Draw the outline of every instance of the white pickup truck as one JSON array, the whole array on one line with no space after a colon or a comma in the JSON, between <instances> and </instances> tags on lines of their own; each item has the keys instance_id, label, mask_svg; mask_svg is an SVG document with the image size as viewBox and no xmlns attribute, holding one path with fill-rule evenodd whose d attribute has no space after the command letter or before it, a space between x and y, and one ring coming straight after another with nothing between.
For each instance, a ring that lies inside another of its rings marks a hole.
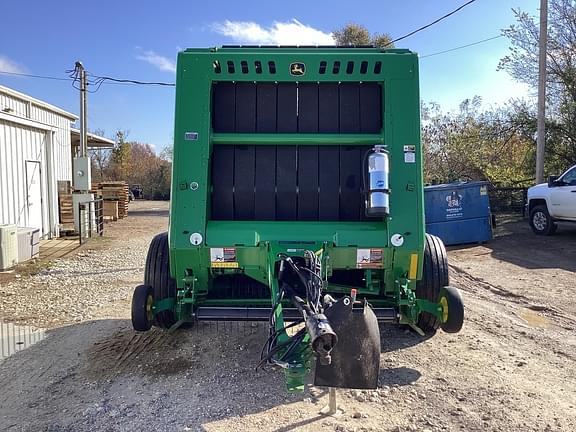
<instances>
[{"instance_id":1,"label":"white pickup truck","mask_svg":"<svg viewBox=\"0 0 576 432\"><path fill-rule=\"evenodd\" d=\"M527 200L530 226L535 234L542 235L553 235L557 228L556 221L569 221L576 222L576 165L569 169L560 176L550 176L548 183L538 184L528 189Z\"/></svg>"}]
</instances>

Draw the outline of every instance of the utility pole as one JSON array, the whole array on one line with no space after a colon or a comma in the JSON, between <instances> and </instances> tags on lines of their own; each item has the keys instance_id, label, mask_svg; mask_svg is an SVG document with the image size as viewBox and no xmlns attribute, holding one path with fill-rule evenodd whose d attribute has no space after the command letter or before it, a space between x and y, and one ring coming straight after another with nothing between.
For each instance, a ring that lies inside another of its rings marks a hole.
<instances>
[{"instance_id":1,"label":"utility pole","mask_svg":"<svg viewBox=\"0 0 576 432\"><path fill-rule=\"evenodd\" d=\"M87 90L86 72L81 61L76 61L75 66L79 73L80 83L80 140L79 157L87 157Z\"/></svg>"},{"instance_id":2,"label":"utility pole","mask_svg":"<svg viewBox=\"0 0 576 432\"><path fill-rule=\"evenodd\" d=\"M78 154L73 160L73 187L74 191L72 195L75 230L83 236L91 234L85 231L90 228L90 220L94 217L91 213L92 208L90 203L93 199L93 195L90 193L91 185L91 160L88 154L87 129L87 83L86 72L81 62L77 61L75 65L76 76L80 81L80 144Z\"/></svg>"},{"instance_id":3,"label":"utility pole","mask_svg":"<svg viewBox=\"0 0 576 432\"><path fill-rule=\"evenodd\" d=\"M546 62L547 58L546 54L547 48L547 0L540 0L540 21L539 44L539 73L538 96L537 140L536 163L536 184L544 182L544 166L545 144L545 116L546 94Z\"/></svg>"}]
</instances>

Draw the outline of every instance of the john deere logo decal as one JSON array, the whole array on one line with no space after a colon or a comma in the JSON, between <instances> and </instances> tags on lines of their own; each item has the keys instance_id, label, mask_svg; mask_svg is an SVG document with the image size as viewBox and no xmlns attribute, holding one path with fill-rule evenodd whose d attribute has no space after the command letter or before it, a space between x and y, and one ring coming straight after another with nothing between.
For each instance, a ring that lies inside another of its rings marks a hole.
<instances>
[{"instance_id":1,"label":"john deere logo decal","mask_svg":"<svg viewBox=\"0 0 576 432\"><path fill-rule=\"evenodd\" d=\"M304 63L299 62L295 62L290 64L290 74L294 76L301 76L305 74L305 71L306 67Z\"/></svg>"}]
</instances>

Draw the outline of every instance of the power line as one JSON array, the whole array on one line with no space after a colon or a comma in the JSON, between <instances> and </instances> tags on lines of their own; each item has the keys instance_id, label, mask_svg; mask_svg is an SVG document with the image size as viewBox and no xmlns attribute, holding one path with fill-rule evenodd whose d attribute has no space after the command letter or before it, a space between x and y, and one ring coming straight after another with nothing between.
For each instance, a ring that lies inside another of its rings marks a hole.
<instances>
[{"instance_id":1,"label":"power line","mask_svg":"<svg viewBox=\"0 0 576 432\"><path fill-rule=\"evenodd\" d=\"M421 27L407 34L393 40L386 44L385 47L393 44L399 41L409 37L423 30L428 28L445 19L456 13L465 7L476 1L477 0L470 0L456 9L448 13L432 22Z\"/></svg>"},{"instance_id":2,"label":"power line","mask_svg":"<svg viewBox=\"0 0 576 432\"><path fill-rule=\"evenodd\" d=\"M109 84L124 85L146 85L169 86L175 86L175 83L145 81L126 79L120 79L109 77L103 77L94 75L90 75L95 78L90 84L93 85ZM32 78L65 81L71 82L74 84L77 80L72 76L67 78L50 76L21 73L0 70L0 74L18 76Z\"/></svg>"},{"instance_id":3,"label":"power line","mask_svg":"<svg viewBox=\"0 0 576 432\"><path fill-rule=\"evenodd\" d=\"M454 51L476 45L504 37L503 35L498 35L496 36L495 36L478 41L468 44L441 51L430 54L420 56L420 59L422 59Z\"/></svg>"},{"instance_id":4,"label":"power line","mask_svg":"<svg viewBox=\"0 0 576 432\"><path fill-rule=\"evenodd\" d=\"M7 71L4 71L0 70L0 74L28 77L35 78L46 79L55 80L66 81L70 81L70 79L69 78L65 78L48 76L36 75L23 73L19 73Z\"/></svg>"},{"instance_id":5,"label":"power line","mask_svg":"<svg viewBox=\"0 0 576 432\"><path fill-rule=\"evenodd\" d=\"M110 81L118 83L144 85L172 86L175 86L175 83L161 82L156 82L144 81L128 79L121 79L104 76L99 76L90 74L88 75L94 77L97 81L102 80L102 82L106 81Z\"/></svg>"}]
</instances>

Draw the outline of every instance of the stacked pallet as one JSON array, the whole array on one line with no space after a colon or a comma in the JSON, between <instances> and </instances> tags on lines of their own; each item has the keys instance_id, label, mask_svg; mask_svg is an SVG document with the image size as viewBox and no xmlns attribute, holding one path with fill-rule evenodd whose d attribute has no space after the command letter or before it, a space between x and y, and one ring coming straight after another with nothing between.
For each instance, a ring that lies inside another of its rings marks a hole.
<instances>
[{"instance_id":1,"label":"stacked pallet","mask_svg":"<svg viewBox=\"0 0 576 432\"><path fill-rule=\"evenodd\" d=\"M72 198L72 194L59 193L59 208L60 224L64 225L64 230L69 229L73 229L74 225L73 202Z\"/></svg>"},{"instance_id":2,"label":"stacked pallet","mask_svg":"<svg viewBox=\"0 0 576 432\"><path fill-rule=\"evenodd\" d=\"M128 184L122 181L108 181L98 183L98 187L97 189L99 197L106 201L116 201L118 204L118 218L125 218L128 214L129 191Z\"/></svg>"},{"instance_id":3,"label":"stacked pallet","mask_svg":"<svg viewBox=\"0 0 576 432\"><path fill-rule=\"evenodd\" d=\"M58 192L59 214L59 220L62 227L62 231L74 231L74 220L73 207L72 192L71 185L69 181L58 181Z\"/></svg>"}]
</instances>

